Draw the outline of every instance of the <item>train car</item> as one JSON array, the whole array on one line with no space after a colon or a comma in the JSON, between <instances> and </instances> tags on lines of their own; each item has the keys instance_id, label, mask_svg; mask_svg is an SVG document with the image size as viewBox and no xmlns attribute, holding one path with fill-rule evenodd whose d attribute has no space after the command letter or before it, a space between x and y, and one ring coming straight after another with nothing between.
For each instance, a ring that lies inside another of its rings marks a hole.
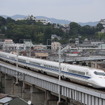
<instances>
[{"instance_id":1,"label":"train car","mask_svg":"<svg viewBox=\"0 0 105 105\"><path fill-rule=\"evenodd\" d=\"M40 71L47 74L54 76L59 76L59 69L61 72L61 77L69 79L72 81L86 85L87 85L97 88L105 88L105 73L104 71L93 68L87 67L76 65L74 65L63 63L60 64L60 69L59 66L59 62L50 61L41 59L28 57L24 56L17 56L17 55L4 52L0 52L0 59L13 64L16 63L14 64L18 63L18 65L32 70L35 71Z\"/></svg>"},{"instance_id":2,"label":"train car","mask_svg":"<svg viewBox=\"0 0 105 105\"><path fill-rule=\"evenodd\" d=\"M17 55L9 53L3 52L0 51L0 59L7 62L11 62L11 63L15 64L17 60L17 56L16 58Z\"/></svg>"}]
</instances>

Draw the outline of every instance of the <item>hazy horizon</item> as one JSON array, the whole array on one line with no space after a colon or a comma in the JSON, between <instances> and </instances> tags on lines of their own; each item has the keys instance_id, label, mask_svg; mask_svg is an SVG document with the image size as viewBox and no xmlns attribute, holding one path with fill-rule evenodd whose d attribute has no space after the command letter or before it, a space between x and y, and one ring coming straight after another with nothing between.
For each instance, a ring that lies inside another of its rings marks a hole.
<instances>
[{"instance_id":1,"label":"hazy horizon","mask_svg":"<svg viewBox=\"0 0 105 105\"><path fill-rule=\"evenodd\" d=\"M42 0L44 1L40 0L1 0L0 7L0 15L5 15L12 16L16 14L24 15L43 16L50 18L54 18L59 19L72 21L79 22L90 22L99 21L101 19L105 19L105 14L103 12L105 9L105 5L104 7L105 1L105 0L73 0Z\"/></svg>"}]
</instances>

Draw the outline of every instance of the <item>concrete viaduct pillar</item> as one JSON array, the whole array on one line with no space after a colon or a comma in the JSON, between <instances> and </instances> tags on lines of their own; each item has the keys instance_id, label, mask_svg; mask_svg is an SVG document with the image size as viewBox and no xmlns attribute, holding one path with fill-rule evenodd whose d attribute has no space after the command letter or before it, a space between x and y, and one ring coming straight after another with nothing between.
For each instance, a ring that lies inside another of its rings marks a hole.
<instances>
[{"instance_id":1,"label":"concrete viaduct pillar","mask_svg":"<svg viewBox=\"0 0 105 105\"><path fill-rule=\"evenodd\" d=\"M22 89L21 82L20 83L19 81L17 85L15 78L7 75L5 74L0 74L1 76L1 81L3 88L4 93L12 95L15 95L21 97L22 93Z\"/></svg>"},{"instance_id":2,"label":"concrete viaduct pillar","mask_svg":"<svg viewBox=\"0 0 105 105\"><path fill-rule=\"evenodd\" d=\"M35 104L40 105L81 105L80 103L76 102L77 103L73 102L73 100L60 97L63 98L60 100L62 101L58 103L58 96L53 93L49 92L51 91L45 90L34 85L28 83L24 81L19 81L19 79L17 83L16 78L9 76L6 74L4 74L0 72L0 81L2 84L2 86L4 93L11 95L19 96L20 97L24 99L28 102L29 100L34 104L32 105L37 105Z\"/></svg>"}]
</instances>

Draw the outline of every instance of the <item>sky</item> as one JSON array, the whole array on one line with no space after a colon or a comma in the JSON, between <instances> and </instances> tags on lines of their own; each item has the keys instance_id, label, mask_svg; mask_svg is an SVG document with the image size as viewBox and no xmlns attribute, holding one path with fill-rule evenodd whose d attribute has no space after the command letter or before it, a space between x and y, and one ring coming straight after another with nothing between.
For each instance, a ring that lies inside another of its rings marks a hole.
<instances>
[{"instance_id":1,"label":"sky","mask_svg":"<svg viewBox=\"0 0 105 105\"><path fill-rule=\"evenodd\" d=\"M24 15L43 16L47 16L45 17L60 19L72 21L77 22L89 22L100 21L101 19L105 19L105 0L0 0L0 15L5 15L12 16L17 14Z\"/></svg>"}]
</instances>

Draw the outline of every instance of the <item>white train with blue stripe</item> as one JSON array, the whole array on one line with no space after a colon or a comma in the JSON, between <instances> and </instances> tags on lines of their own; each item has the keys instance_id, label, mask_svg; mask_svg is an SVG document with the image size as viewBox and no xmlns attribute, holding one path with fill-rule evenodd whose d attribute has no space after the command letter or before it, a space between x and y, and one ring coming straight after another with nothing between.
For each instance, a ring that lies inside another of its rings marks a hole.
<instances>
[{"instance_id":1,"label":"white train with blue stripe","mask_svg":"<svg viewBox=\"0 0 105 105\"><path fill-rule=\"evenodd\" d=\"M77 65L73 65L64 63L61 63L60 67L61 73L61 77L67 78L71 80L72 81L84 84L84 85L88 85L96 88L105 88L105 72L101 70L87 67ZM0 59L11 63L16 64L18 60L18 65L20 66L29 68L34 71L40 71L44 73L49 74L53 76L58 76L59 74L59 62L50 61L41 59L27 57L25 56L18 56L15 54L8 53L4 52L0 52Z\"/></svg>"}]
</instances>

